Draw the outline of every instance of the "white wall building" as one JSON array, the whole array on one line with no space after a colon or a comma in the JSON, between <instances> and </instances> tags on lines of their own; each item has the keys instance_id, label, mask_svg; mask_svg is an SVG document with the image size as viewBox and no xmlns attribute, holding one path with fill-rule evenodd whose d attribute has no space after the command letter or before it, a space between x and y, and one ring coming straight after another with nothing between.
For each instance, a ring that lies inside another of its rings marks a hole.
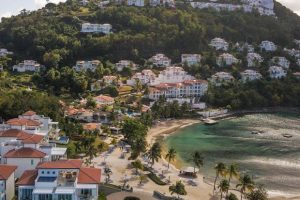
<instances>
[{"instance_id":1,"label":"white wall building","mask_svg":"<svg viewBox=\"0 0 300 200\"><path fill-rule=\"evenodd\" d=\"M162 83L158 85L156 85L150 88L149 98L153 100L157 100L162 96L166 97L167 99L172 98L186 98L201 97L206 93L208 89L208 85L207 81L203 80L188 80L183 82L177 83Z\"/></svg>"},{"instance_id":2,"label":"white wall building","mask_svg":"<svg viewBox=\"0 0 300 200\"><path fill-rule=\"evenodd\" d=\"M8 55L12 55L13 53L13 52L6 50L8 49L1 48L0 51L0 57L3 57Z\"/></svg>"},{"instance_id":3,"label":"white wall building","mask_svg":"<svg viewBox=\"0 0 300 200\"><path fill-rule=\"evenodd\" d=\"M273 57L271 61L272 63L273 64L284 68L287 69L290 67L290 61L288 60L284 57Z\"/></svg>"},{"instance_id":4,"label":"white wall building","mask_svg":"<svg viewBox=\"0 0 300 200\"><path fill-rule=\"evenodd\" d=\"M142 70L142 72L138 72L134 74L131 78L132 79L127 80L127 85L129 85L134 86L136 82L137 79L140 80L141 84L145 85L145 84L147 85L154 81L156 77L156 75L151 71L153 70L149 70L145 69L147 70Z\"/></svg>"},{"instance_id":5,"label":"white wall building","mask_svg":"<svg viewBox=\"0 0 300 200\"><path fill-rule=\"evenodd\" d=\"M241 81L244 82L253 81L259 79L263 78L262 77L262 75L258 72L254 70L246 70L242 72L241 73Z\"/></svg>"},{"instance_id":6,"label":"white wall building","mask_svg":"<svg viewBox=\"0 0 300 200\"><path fill-rule=\"evenodd\" d=\"M224 39L220 38L216 38L212 39L209 45L210 46L216 49L216 50L220 50L227 51L229 47L229 45Z\"/></svg>"},{"instance_id":7,"label":"white wall building","mask_svg":"<svg viewBox=\"0 0 300 200\"><path fill-rule=\"evenodd\" d=\"M16 72L39 72L42 66L40 64L33 60L24 60L24 61L18 64L13 66L13 71Z\"/></svg>"},{"instance_id":8,"label":"white wall building","mask_svg":"<svg viewBox=\"0 0 300 200\"><path fill-rule=\"evenodd\" d=\"M163 54L157 54L155 55L149 59L149 63L150 61L154 66L163 67L167 67L171 65L171 59L170 59L166 56Z\"/></svg>"},{"instance_id":9,"label":"white wall building","mask_svg":"<svg viewBox=\"0 0 300 200\"><path fill-rule=\"evenodd\" d=\"M98 186L101 180L101 170L96 168L88 168L83 166L83 160L61 160L53 162L43 162L38 165L35 170L29 170L25 171L17 182L18 190L19 195L18 200L32 199L33 200L87 200L98 200Z\"/></svg>"},{"instance_id":10,"label":"white wall building","mask_svg":"<svg viewBox=\"0 0 300 200\"><path fill-rule=\"evenodd\" d=\"M127 5L130 6L144 7L144 0L127 0Z\"/></svg>"},{"instance_id":11,"label":"white wall building","mask_svg":"<svg viewBox=\"0 0 300 200\"><path fill-rule=\"evenodd\" d=\"M1 165L0 163L0 200L11 200L14 198L15 194L15 171L17 168L17 166L7 165Z\"/></svg>"},{"instance_id":12,"label":"white wall building","mask_svg":"<svg viewBox=\"0 0 300 200\"><path fill-rule=\"evenodd\" d=\"M187 64L189 66L195 65L200 63L201 61L201 55L199 54L182 54L181 57L181 63L183 64Z\"/></svg>"},{"instance_id":13,"label":"white wall building","mask_svg":"<svg viewBox=\"0 0 300 200\"><path fill-rule=\"evenodd\" d=\"M273 42L269 41L262 41L260 45L260 49L263 50L265 50L267 52L273 52L277 50L277 47Z\"/></svg>"},{"instance_id":14,"label":"white wall building","mask_svg":"<svg viewBox=\"0 0 300 200\"><path fill-rule=\"evenodd\" d=\"M261 57L258 53L248 53L247 55L247 59L248 67L257 67L261 64L260 63L264 62L263 61L262 55Z\"/></svg>"},{"instance_id":15,"label":"white wall building","mask_svg":"<svg viewBox=\"0 0 300 200\"><path fill-rule=\"evenodd\" d=\"M240 61L232 55L227 53L224 53L220 55L216 60L217 65L221 67L230 66L234 64L236 64Z\"/></svg>"},{"instance_id":16,"label":"white wall building","mask_svg":"<svg viewBox=\"0 0 300 200\"><path fill-rule=\"evenodd\" d=\"M117 71L119 72L123 71L124 68L130 68L132 70L136 70L137 68L136 64L129 60L120 60L119 62L115 64Z\"/></svg>"},{"instance_id":17,"label":"white wall building","mask_svg":"<svg viewBox=\"0 0 300 200\"><path fill-rule=\"evenodd\" d=\"M110 24L97 24L85 23L81 25L83 26L82 27L81 32L84 33L100 33L107 34L111 33L112 25Z\"/></svg>"},{"instance_id":18,"label":"white wall building","mask_svg":"<svg viewBox=\"0 0 300 200\"><path fill-rule=\"evenodd\" d=\"M286 76L287 74L286 69L285 71L282 67L276 66L271 66L268 71L269 71L269 73L270 77L276 79L280 79Z\"/></svg>"},{"instance_id":19,"label":"white wall building","mask_svg":"<svg viewBox=\"0 0 300 200\"><path fill-rule=\"evenodd\" d=\"M150 85L157 85L163 83L178 83L183 82L189 80L193 80L196 78L186 73L188 72L184 71L182 67L178 67L172 66L173 67L168 67L164 70L159 73L158 77L157 77L153 80L150 81Z\"/></svg>"},{"instance_id":20,"label":"white wall building","mask_svg":"<svg viewBox=\"0 0 300 200\"><path fill-rule=\"evenodd\" d=\"M98 60L94 60L90 61L77 61L75 66L72 68L77 72L90 70L90 71L94 72L101 62Z\"/></svg>"},{"instance_id":21,"label":"white wall building","mask_svg":"<svg viewBox=\"0 0 300 200\"><path fill-rule=\"evenodd\" d=\"M216 86L220 86L224 84L233 82L235 80L233 76L229 73L225 72L218 72L211 76L211 78L209 80L212 84Z\"/></svg>"}]
</instances>

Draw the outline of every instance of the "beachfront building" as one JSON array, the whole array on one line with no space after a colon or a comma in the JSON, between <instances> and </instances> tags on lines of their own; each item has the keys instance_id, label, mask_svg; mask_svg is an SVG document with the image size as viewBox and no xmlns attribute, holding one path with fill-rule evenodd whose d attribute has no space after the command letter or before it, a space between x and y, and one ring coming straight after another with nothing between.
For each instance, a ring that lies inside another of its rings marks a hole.
<instances>
[{"instance_id":1,"label":"beachfront building","mask_svg":"<svg viewBox=\"0 0 300 200\"><path fill-rule=\"evenodd\" d=\"M211 78L209 80L211 83L212 84L216 86L220 86L228 83L232 83L234 81L234 77L229 73L225 72L218 72L211 76Z\"/></svg>"},{"instance_id":2,"label":"beachfront building","mask_svg":"<svg viewBox=\"0 0 300 200\"><path fill-rule=\"evenodd\" d=\"M82 160L58 160L60 161L48 162L42 162L34 169L25 171L16 183L18 187L18 200L32 199L36 200L97 200L98 198L98 187L101 181L101 170L96 168L92 168L84 167Z\"/></svg>"},{"instance_id":3,"label":"beachfront building","mask_svg":"<svg viewBox=\"0 0 300 200\"><path fill-rule=\"evenodd\" d=\"M13 71L16 72L21 72L19 73L28 72L39 72L42 66L40 64L33 60L24 60L24 61L18 64L13 66Z\"/></svg>"},{"instance_id":4,"label":"beachfront building","mask_svg":"<svg viewBox=\"0 0 300 200\"><path fill-rule=\"evenodd\" d=\"M9 165L4 165L0 164L0 200L11 200L14 198L15 194L15 171L17 168L17 166Z\"/></svg>"},{"instance_id":5,"label":"beachfront building","mask_svg":"<svg viewBox=\"0 0 300 200\"><path fill-rule=\"evenodd\" d=\"M147 85L154 81L156 77L156 75L152 72L154 71L150 70L146 69L147 70L142 70L142 72L138 72L134 74L131 78L127 80L127 85L134 86L137 80L139 80L140 81L142 85Z\"/></svg>"},{"instance_id":6,"label":"beachfront building","mask_svg":"<svg viewBox=\"0 0 300 200\"><path fill-rule=\"evenodd\" d=\"M269 41L262 41L260 45L260 49L265 51L268 52L273 52L277 50L277 47L273 42Z\"/></svg>"},{"instance_id":7,"label":"beachfront building","mask_svg":"<svg viewBox=\"0 0 300 200\"><path fill-rule=\"evenodd\" d=\"M247 59L248 67L258 67L263 61L263 59L261 55L257 53L248 53L247 55Z\"/></svg>"},{"instance_id":8,"label":"beachfront building","mask_svg":"<svg viewBox=\"0 0 300 200\"><path fill-rule=\"evenodd\" d=\"M148 60L151 63L155 66L160 67L167 67L171 65L171 59L170 59L166 56L163 54L157 54L155 55Z\"/></svg>"},{"instance_id":9,"label":"beachfront building","mask_svg":"<svg viewBox=\"0 0 300 200\"><path fill-rule=\"evenodd\" d=\"M127 5L130 6L144 7L145 3L144 4L144 0L127 0Z\"/></svg>"},{"instance_id":10,"label":"beachfront building","mask_svg":"<svg viewBox=\"0 0 300 200\"><path fill-rule=\"evenodd\" d=\"M224 39L220 38L216 38L212 39L209 45L210 46L216 49L216 50L220 50L227 51L229 47L229 45Z\"/></svg>"},{"instance_id":11,"label":"beachfront building","mask_svg":"<svg viewBox=\"0 0 300 200\"><path fill-rule=\"evenodd\" d=\"M114 103L114 98L113 98L109 96L104 95L100 95L93 98L95 100L96 104L101 105L113 105Z\"/></svg>"},{"instance_id":12,"label":"beachfront building","mask_svg":"<svg viewBox=\"0 0 300 200\"><path fill-rule=\"evenodd\" d=\"M125 68L130 68L132 70L136 70L137 68L136 64L129 60L120 60L119 62L115 64L115 66L118 72L124 71L122 70Z\"/></svg>"},{"instance_id":13,"label":"beachfront building","mask_svg":"<svg viewBox=\"0 0 300 200\"><path fill-rule=\"evenodd\" d=\"M112 25L110 24L95 24L87 23L83 23L82 26L81 32L84 33L98 33L109 34L111 33Z\"/></svg>"},{"instance_id":14,"label":"beachfront building","mask_svg":"<svg viewBox=\"0 0 300 200\"><path fill-rule=\"evenodd\" d=\"M77 61L75 67L74 65L73 69L78 72L83 71L87 71L89 70L93 72L97 69L96 68L102 63L98 60L93 60L89 61Z\"/></svg>"},{"instance_id":15,"label":"beachfront building","mask_svg":"<svg viewBox=\"0 0 300 200\"><path fill-rule=\"evenodd\" d=\"M207 81L203 80L199 80L193 79L195 80L187 80L182 82L172 83L163 83L150 87L150 89L149 98L153 100L157 100L162 96L163 96L168 99L177 98L188 98L201 97L206 93L208 89L208 85Z\"/></svg>"},{"instance_id":16,"label":"beachfront building","mask_svg":"<svg viewBox=\"0 0 300 200\"><path fill-rule=\"evenodd\" d=\"M221 67L230 66L239 62L240 61L231 54L227 53L224 53L220 55L216 60L217 65Z\"/></svg>"},{"instance_id":17,"label":"beachfront building","mask_svg":"<svg viewBox=\"0 0 300 200\"><path fill-rule=\"evenodd\" d=\"M201 55L199 54L182 54L181 57L181 63L183 64L187 64L185 65L190 66L198 64L201 62Z\"/></svg>"},{"instance_id":18,"label":"beachfront building","mask_svg":"<svg viewBox=\"0 0 300 200\"><path fill-rule=\"evenodd\" d=\"M284 57L273 57L271 61L272 63L273 64L284 68L287 69L290 67L290 61L288 60Z\"/></svg>"},{"instance_id":19,"label":"beachfront building","mask_svg":"<svg viewBox=\"0 0 300 200\"><path fill-rule=\"evenodd\" d=\"M190 75L181 67L171 66L173 67L166 67L166 69L160 72L158 76L153 81L153 78L150 82L150 85L155 86L153 85L158 85L164 83L180 83L189 80L193 80L196 78Z\"/></svg>"},{"instance_id":20,"label":"beachfront building","mask_svg":"<svg viewBox=\"0 0 300 200\"><path fill-rule=\"evenodd\" d=\"M12 55L13 53L13 52L6 50L8 49L2 48L0 50L0 57L3 57L8 55Z\"/></svg>"},{"instance_id":21,"label":"beachfront building","mask_svg":"<svg viewBox=\"0 0 300 200\"><path fill-rule=\"evenodd\" d=\"M270 77L276 79L280 79L286 76L287 74L286 69L285 71L282 67L276 66L271 66L268 71L269 71L269 73Z\"/></svg>"},{"instance_id":22,"label":"beachfront building","mask_svg":"<svg viewBox=\"0 0 300 200\"><path fill-rule=\"evenodd\" d=\"M262 78L262 75L258 72L254 70L246 70L242 72L241 73L241 81L244 82L252 81L257 80Z\"/></svg>"}]
</instances>

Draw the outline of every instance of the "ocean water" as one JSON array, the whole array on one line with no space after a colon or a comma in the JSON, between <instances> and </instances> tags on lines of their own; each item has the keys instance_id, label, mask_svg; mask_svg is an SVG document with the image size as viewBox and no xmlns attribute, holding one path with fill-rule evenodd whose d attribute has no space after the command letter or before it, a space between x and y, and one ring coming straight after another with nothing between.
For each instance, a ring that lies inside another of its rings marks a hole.
<instances>
[{"instance_id":1,"label":"ocean water","mask_svg":"<svg viewBox=\"0 0 300 200\"><path fill-rule=\"evenodd\" d=\"M227 164L234 163L238 164L241 172L247 173L253 177L256 183L263 184L268 191L270 195L300 196L300 115L280 113L281 114L261 114L247 115L242 117L220 121L217 125L209 126L198 124L181 129L174 134L164 139L164 144L168 147L174 147L178 154L178 159L185 165L191 165L189 159L192 152L196 150L202 152L204 159L204 165L201 171L208 179L213 178L215 173L213 169L217 162L223 162ZM250 133L253 131L262 131L263 133L257 135ZM292 138L286 138L281 134L289 134L293 136Z\"/></svg>"}]
</instances>

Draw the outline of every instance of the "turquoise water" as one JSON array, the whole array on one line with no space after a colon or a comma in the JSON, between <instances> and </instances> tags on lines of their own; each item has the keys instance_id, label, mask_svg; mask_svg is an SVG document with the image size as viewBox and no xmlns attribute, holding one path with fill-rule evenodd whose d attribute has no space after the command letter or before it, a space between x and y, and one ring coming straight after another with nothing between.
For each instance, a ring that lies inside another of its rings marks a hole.
<instances>
[{"instance_id":1,"label":"turquoise water","mask_svg":"<svg viewBox=\"0 0 300 200\"><path fill-rule=\"evenodd\" d=\"M174 147L178 153L179 159L183 161L185 165L189 165L189 159L191 152L197 150L203 153L204 157L204 166L201 172L207 177L214 177L213 167L218 162L223 162L227 164L236 163L240 166L240 170L253 176L256 182L265 185L271 195L300 195L300 115L280 114L263 114L247 115L239 118L224 120L213 126L207 126L202 124L198 124L184 128L165 139L165 144L169 147ZM287 133L294 136L291 138L286 138L281 135ZM263 133L256 135L250 133L253 131L263 131Z\"/></svg>"}]
</instances>

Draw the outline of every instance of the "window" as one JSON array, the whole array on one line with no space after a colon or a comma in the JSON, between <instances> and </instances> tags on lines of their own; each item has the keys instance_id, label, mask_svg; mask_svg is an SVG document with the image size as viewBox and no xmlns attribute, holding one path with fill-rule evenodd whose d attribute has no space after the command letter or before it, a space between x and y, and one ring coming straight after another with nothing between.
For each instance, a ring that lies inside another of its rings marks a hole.
<instances>
[{"instance_id":1,"label":"window","mask_svg":"<svg viewBox=\"0 0 300 200\"><path fill-rule=\"evenodd\" d=\"M34 165L34 160L32 159L31 161L31 165Z\"/></svg>"},{"instance_id":2,"label":"window","mask_svg":"<svg viewBox=\"0 0 300 200\"><path fill-rule=\"evenodd\" d=\"M52 194L39 194L38 196L38 200L52 200Z\"/></svg>"},{"instance_id":3,"label":"window","mask_svg":"<svg viewBox=\"0 0 300 200\"><path fill-rule=\"evenodd\" d=\"M31 200L32 199L32 195L33 189L22 189L20 193L20 200Z\"/></svg>"},{"instance_id":4,"label":"window","mask_svg":"<svg viewBox=\"0 0 300 200\"><path fill-rule=\"evenodd\" d=\"M50 174L50 171L47 171L47 174Z\"/></svg>"},{"instance_id":5,"label":"window","mask_svg":"<svg viewBox=\"0 0 300 200\"><path fill-rule=\"evenodd\" d=\"M58 196L58 200L72 200L72 195L70 194L59 194Z\"/></svg>"},{"instance_id":6,"label":"window","mask_svg":"<svg viewBox=\"0 0 300 200\"><path fill-rule=\"evenodd\" d=\"M52 174L55 174L55 171L53 171Z\"/></svg>"}]
</instances>

